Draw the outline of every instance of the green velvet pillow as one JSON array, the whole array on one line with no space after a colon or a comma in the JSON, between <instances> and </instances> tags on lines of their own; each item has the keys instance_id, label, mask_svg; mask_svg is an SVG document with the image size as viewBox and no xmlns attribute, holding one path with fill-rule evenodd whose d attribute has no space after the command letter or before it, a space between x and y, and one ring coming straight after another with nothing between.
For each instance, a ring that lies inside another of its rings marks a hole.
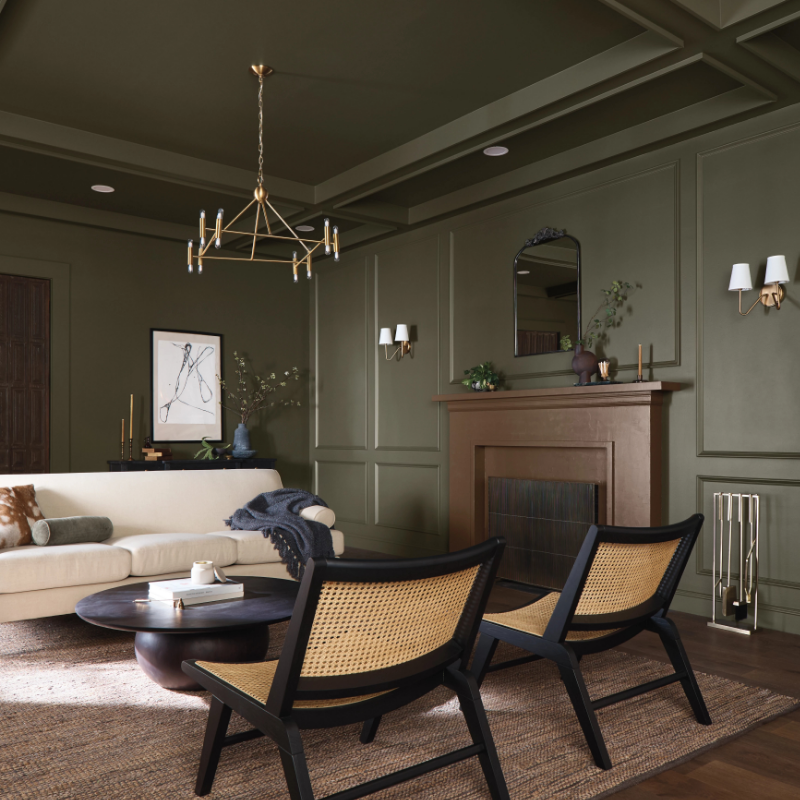
<instances>
[{"instance_id":1,"label":"green velvet pillow","mask_svg":"<svg viewBox=\"0 0 800 800\"><path fill-rule=\"evenodd\" d=\"M62 545L86 542L101 542L111 537L113 530L113 524L109 518L97 516L78 516L74 517L44 519L35 523L31 530L34 543L38 545Z\"/></svg>"}]
</instances>

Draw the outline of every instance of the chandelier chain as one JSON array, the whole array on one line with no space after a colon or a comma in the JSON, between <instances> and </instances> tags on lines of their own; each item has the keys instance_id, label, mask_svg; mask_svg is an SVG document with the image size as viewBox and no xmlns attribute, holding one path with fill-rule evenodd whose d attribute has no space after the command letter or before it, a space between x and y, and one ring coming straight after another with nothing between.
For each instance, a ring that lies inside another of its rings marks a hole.
<instances>
[{"instance_id":1,"label":"chandelier chain","mask_svg":"<svg viewBox=\"0 0 800 800\"><path fill-rule=\"evenodd\" d=\"M259 75L259 93L258 97L259 111L258 117L259 123L259 148L258 171L258 184L259 186L263 185L263 75Z\"/></svg>"}]
</instances>

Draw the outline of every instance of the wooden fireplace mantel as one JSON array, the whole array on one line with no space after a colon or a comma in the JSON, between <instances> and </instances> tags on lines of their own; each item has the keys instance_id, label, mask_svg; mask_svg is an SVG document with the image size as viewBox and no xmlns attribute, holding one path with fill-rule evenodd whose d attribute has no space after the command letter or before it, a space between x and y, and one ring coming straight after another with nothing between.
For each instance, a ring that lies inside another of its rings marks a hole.
<instances>
[{"instance_id":1,"label":"wooden fireplace mantel","mask_svg":"<svg viewBox=\"0 0 800 800\"><path fill-rule=\"evenodd\" d=\"M447 403L450 415L450 550L456 550L484 540L488 529L487 486L489 476L590 483L599 484L599 523L629 526L661 525L662 404L665 394L682 388L676 382L616 383L602 386L520 390L487 393L469 392L434 396L433 400Z\"/></svg>"}]
</instances>

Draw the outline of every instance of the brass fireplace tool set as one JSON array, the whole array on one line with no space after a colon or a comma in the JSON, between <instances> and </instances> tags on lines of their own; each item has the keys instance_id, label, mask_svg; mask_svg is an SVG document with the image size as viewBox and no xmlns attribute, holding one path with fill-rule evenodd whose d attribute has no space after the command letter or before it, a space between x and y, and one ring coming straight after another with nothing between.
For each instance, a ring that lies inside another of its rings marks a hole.
<instances>
[{"instance_id":1,"label":"brass fireplace tool set","mask_svg":"<svg viewBox=\"0 0 800 800\"><path fill-rule=\"evenodd\" d=\"M712 595L712 620L707 624L712 627L748 635L757 629L758 596L759 536L759 495L715 492L713 496L714 507L713 520ZM726 621L717 621L718 604L723 617L734 618ZM732 561L737 570L732 573Z\"/></svg>"}]
</instances>

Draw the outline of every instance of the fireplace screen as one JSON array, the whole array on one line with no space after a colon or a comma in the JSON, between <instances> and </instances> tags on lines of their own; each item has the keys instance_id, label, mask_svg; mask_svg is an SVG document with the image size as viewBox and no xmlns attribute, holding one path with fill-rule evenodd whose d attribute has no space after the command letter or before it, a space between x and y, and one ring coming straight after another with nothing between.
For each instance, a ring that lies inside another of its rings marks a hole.
<instances>
[{"instance_id":1,"label":"fireplace screen","mask_svg":"<svg viewBox=\"0 0 800 800\"><path fill-rule=\"evenodd\" d=\"M592 484L488 477L488 536L503 535L507 543L497 577L535 586L561 590L590 526L598 521L598 485Z\"/></svg>"}]
</instances>

